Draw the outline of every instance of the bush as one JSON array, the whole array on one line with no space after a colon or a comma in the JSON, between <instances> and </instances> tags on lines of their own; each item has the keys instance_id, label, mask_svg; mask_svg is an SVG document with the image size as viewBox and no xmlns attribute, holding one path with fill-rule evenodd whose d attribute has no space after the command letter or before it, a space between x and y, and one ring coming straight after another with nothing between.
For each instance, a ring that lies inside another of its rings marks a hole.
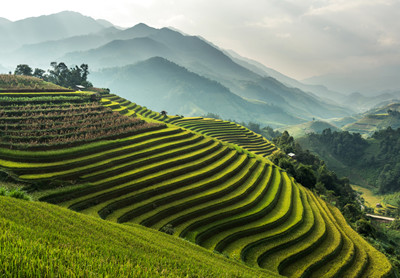
<instances>
[{"instance_id":1,"label":"bush","mask_svg":"<svg viewBox=\"0 0 400 278\"><path fill-rule=\"evenodd\" d=\"M1 187L0 188L0 196L6 196L7 194L7 190L5 188Z\"/></svg>"},{"instance_id":2,"label":"bush","mask_svg":"<svg viewBox=\"0 0 400 278\"><path fill-rule=\"evenodd\" d=\"M33 199L26 193L26 192L19 189L14 189L10 191L9 191L5 188L4 187L0 187L0 196L7 196L15 198L24 200L28 200L29 201Z\"/></svg>"},{"instance_id":3,"label":"bush","mask_svg":"<svg viewBox=\"0 0 400 278\"><path fill-rule=\"evenodd\" d=\"M166 224L168 225L163 226L161 230L161 232L163 232L169 235L173 235L175 232L175 230L171 224Z\"/></svg>"}]
</instances>

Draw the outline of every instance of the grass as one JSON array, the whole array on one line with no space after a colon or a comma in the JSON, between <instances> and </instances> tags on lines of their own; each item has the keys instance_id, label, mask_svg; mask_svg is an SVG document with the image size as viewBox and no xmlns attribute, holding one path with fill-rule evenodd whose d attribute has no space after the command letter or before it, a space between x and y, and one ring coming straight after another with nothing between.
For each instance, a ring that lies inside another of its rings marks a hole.
<instances>
[{"instance_id":1,"label":"grass","mask_svg":"<svg viewBox=\"0 0 400 278\"><path fill-rule=\"evenodd\" d=\"M278 275L264 270L249 268L240 263L234 262L182 240L139 226L126 226L103 221L48 204L17 200L7 197L0 197L0 243L2 247L0 251L0 260L2 264L0 271L1 277L51 277L55 276L64 277L278 277Z\"/></svg>"}]
</instances>

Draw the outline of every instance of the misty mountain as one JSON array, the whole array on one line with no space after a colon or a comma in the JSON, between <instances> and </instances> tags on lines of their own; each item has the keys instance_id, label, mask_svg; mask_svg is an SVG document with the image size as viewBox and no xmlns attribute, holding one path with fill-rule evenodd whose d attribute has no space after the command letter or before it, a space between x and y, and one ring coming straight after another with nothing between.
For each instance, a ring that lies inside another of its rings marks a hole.
<instances>
[{"instance_id":1,"label":"misty mountain","mask_svg":"<svg viewBox=\"0 0 400 278\"><path fill-rule=\"evenodd\" d=\"M66 55L62 60L69 64L74 63L80 60L88 64L93 68L100 68L122 66L134 63L151 58L151 57L160 56L172 59L176 53L163 44L148 37L142 37L128 40L115 40L101 47L87 51L85 51L83 55L82 52L74 52Z\"/></svg>"},{"instance_id":2,"label":"misty mountain","mask_svg":"<svg viewBox=\"0 0 400 278\"><path fill-rule=\"evenodd\" d=\"M335 117L343 117L351 114L350 110L309 92L305 92L291 85L285 85L269 74L265 74L266 69L257 64L252 66L228 55L214 45L199 37L186 35L168 28L156 29L143 24L139 24L125 30L121 30L113 26L109 27L109 23L83 16L77 13L65 12L54 15L27 19L18 22L6 22L2 26L14 26L13 32L16 37L23 36L25 30L16 28L20 25L27 22L33 23L29 30L36 30L40 24L50 25L49 30L42 35L35 37L37 41L33 42L29 37L22 41L23 45L16 50L0 56L2 63L5 67L14 67L21 63L27 63L34 67L48 68L52 61L64 62L70 65L88 63L92 72L105 68L119 68L155 57L162 57L169 60L193 73L220 84L231 93L250 103L272 107L276 107L288 115L295 115L296 119L310 120L315 117L323 119ZM112 82L112 77L107 78L111 90L116 90L118 82ZM283 78L276 71L275 76ZM62 30L62 24L68 25ZM153 88L153 84L148 84L149 88ZM176 90L180 89L178 84L173 83L177 86ZM282 123L289 122L283 119ZM52 34L58 30L57 35ZM128 70L125 68L120 71Z\"/></svg>"},{"instance_id":3,"label":"misty mountain","mask_svg":"<svg viewBox=\"0 0 400 278\"><path fill-rule=\"evenodd\" d=\"M225 53L230 57L237 63L241 65L262 76L268 76L276 79L280 82L284 84L289 87L297 88L305 92L317 97L327 100L333 101L337 103L345 104L347 103L342 100L346 97L343 94L329 90L328 88L322 85L311 85L302 83L299 81L285 75L254 60L241 56L235 52L231 50L226 50Z\"/></svg>"},{"instance_id":4,"label":"misty mountain","mask_svg":"<svg viewBox=\"0 0 400 278\"><path fill-rule=\"evenodd\" d=\"M349 94L354 92L358 92L366 96L376 96L387 90L400 90L400 80L399 75L400 69L400 65L393 65L391 66L379 67L372 69L367 69L360 71L356 71L333 74L329 74L318 76L303 80L303 82L310 84L323 84L334 90Z\"/></svg>"},{"instance_id":5,"label":"misty mountain","mask_svg":"<svg viewBox=\"0 0 400 278\"><path fill-rule=\"evenodd\" d=\"M233 119L239 121L252 121L276 127L289 124L299 123L303 120L290 115L277 106L272 106L267 104L248 101L230 92L229 89L219 83L189 71L182 67L161 57L154 57L140 63L123 67L106 69L92 74L91 79L94 83L104 87L110 87L121 96L156 111L166 110L170 114L176 114L190 116L197 116L205 114L209 112L215 113L226 119Z\"/></svg>"},{"instance_id":6,"label":"misty mountain","mask_svg":"<svg viewBox=\"0 0 400 278\"><path fill-rule=\"evenodd\" d=\"M148 36L157 31L158 30L141 23L130 28L123 30L119 29L114 26L102 29L98 32L85 35L75 36L69 37L65 39L46 41L34 44L26 44L13 52L1 57L2 62L8 65L13 66L22 63L26 63L35 67L46 68L53 61L63 61L68 60L68 53L73 52L79 52L86 51L97 48L116 40L126 40ZM92 63L90 68L97 68ZM123 65L130 64L131 63L126 63ZM105 65L100 66L105 68ZM69 56L75 56L73 54Z\"/></svg>"},{"instance_id":7,"label":"misty mountain","mask_svg":"<svg viewBox=\"0 0 400 278\"><path fill-rule=\"evenodd\" d=\"M320 98L296 88L288 87L272 77L264 77L236 63L221 50L209 44L201 38L193 36L186 36L167 28L153 30L149 36L128 40L122 40L114 41L98 48L87 51L69 53L61 60L71 63L78 63L82 61L89 64L95 69L102 67L124 66L154 56L160 56L183 66L193 72L220 83L226 87L232 92L246 99L275 105L280 107L289 113L310 120L314 117L324 118L341 117L351 114L350 110L337 105L328 103Z\"/></svg>"},{"instance_id":8,"label":"misty mountain","mask_svg":"<svg viewBox=\"0 0 400 278\"><path fill-rule=\"evenodd\" d=\"M382 106L392 102L399 101L400 97L400 96L399 92L395 93L385 92L387 93L382 93L375 96L366 96L360 93L353 93L345 97L344 100L345 101L349 103L352 103L354 107L356 107L358 112L364 112L372 108Z\"/></svg>"},{"instance_id":9,"label":"misty mountain","mask_svg":"<svg viewBox=\"0 0 400 278\"><path fill-rule=\"evenodd\" d=\"M23 45L41 42L49 40L56 40L74 36L98 32L106 27L105 21L97 21L90 17L84 16L75 12L66 11L55 14L28 18L14 22L4 19L0 20L0 47L9 50L14 49Z\"/></svg>"}]
</instances>

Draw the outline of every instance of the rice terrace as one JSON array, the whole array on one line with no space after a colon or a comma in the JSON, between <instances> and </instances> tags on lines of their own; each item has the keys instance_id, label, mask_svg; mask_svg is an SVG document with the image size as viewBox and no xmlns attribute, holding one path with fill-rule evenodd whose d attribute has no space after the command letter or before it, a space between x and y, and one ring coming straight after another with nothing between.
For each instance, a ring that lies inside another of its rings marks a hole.
<instances>
[{"instance_id":1,"label":"rice terrace","mask_svg":"<svg viewBox=\"0 0 400 278\"><path fill-rule=\"evenodd\" d=\"M0 82L0 174L7 184L16 183L36 201L25 201L0 195L0 271L1 277L284 277L395 277L388 259L368 243L348 225L339 210L299 183L284 170L272 163L268 158L280 150L265 138L234 122L198 117L171 116L153 111L104 90L90 91L72 91L40 83L39 79L28 86L15 89ZM24 77L19 77L18 83L23 83Z\"/></svg>"}]
</instances>

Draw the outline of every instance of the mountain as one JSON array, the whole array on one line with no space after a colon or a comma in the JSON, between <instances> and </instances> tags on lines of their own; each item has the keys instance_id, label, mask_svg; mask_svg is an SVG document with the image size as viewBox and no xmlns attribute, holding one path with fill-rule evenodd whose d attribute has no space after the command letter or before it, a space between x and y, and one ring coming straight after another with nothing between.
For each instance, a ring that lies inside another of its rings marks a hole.
<instances>
[{"instance_id":1,"label":"mountain","mask_svg":"<svg viewBox=\"0 0 400 278\"><path fill-rule=\"evenodd\" d=\"M289 88L274 78L260 75L236 63L222 51L198 37L185 35L167 28L153 30L149 36L135 39L112 42L98 48L86 51L69 53L62 59L71 63L85 60L95 68L127 65L152 56L160 56L184 67L193 72L220 83L226 87L232 92L248 100L267 103L278 106L287 112L310 121L314 117L322 118L343 117L351 114L350 110L341 106L333 104L311 94L306 93L296 88Z\"/></svg>"},{"instance_id":2,"label":"mountain","mask_svg":"<svg viewBox=\"0 0 400 278\"><path fill-rule=\"evenodd\" d=\"M115 27L114 26L102 29L98 32L85 35L74 36L63 39L47 41L33 44L26 44L11 53L2 57L2 62L13 66L20 63L27 63L36 67L43 68L47 68L52 61L65 61L69 58L60 58L71 52L79 52L91 50L105 45L115 40L128 40L148 36L158 30L143 24L138 24L133 27L122 30ZM93 69L93 64L89 66ZM82 61L76 63L80 64Z\"/></svg>"},{"instance_id":3,"label":"mountain","mask_svg":"<svg viewBox=\"0 0 400 278\"><path fill-rule=\"evenodd\" d=\"M159 55L163 57L172 58L176 53L163 44L148 37L141 37L128 40L115 40L100 47L95 49L86 51L82 56L82 52L76 52L67 54L63 60L69 64L81 60L95 68L107 67L124 66L148 59Z\"/></svg>"},{"instance_id":4,"label":"mountain","mask_svg":"<svg viewBox=\"0 0 400 278\"><path fill-rule=\"evenodd\" d=\"M87 63L92 71L104 68L113 68L126 66L155 57L162 57L186 68L191 72L220 83L232 93L244 99L249 103L267 104L268 107L275 106L291 117L305 121L315 118L321 119L345 117L352 114L352 110L315 95L285 84L253 67L247 67L231 57L215 46L203 39L195 36L189 36L167 28L156 29L143 24L139 24L128 29L121 30L113 26L106 28L109 24L71 12L65 12L58 14L28 19L21 21L20 25L26 21L32 23L31 30L39 24L51 25L50 31L41 36L36 36L34 42L28 38L19 43L24 44L14 51L10 47L7 54L0 55L3 65L10 67L23 63L27 63L34 67L47 69L52 61L63 61L69 65ZM280 126L294 121L282 118L282 123L263 119L252 119L258 122L275 122L274 126ZM51 33L69 20L75 22L55 35ZM23 35L25 31L20 31L13 22L5 25L15 26L13 33ZM110 76L104 76L103 83L114 84ZM84 25L79 31L73 32L79 24ZM238 114L234 118L248 118ZM164 108L168 110L174 110L173 106Z\"/></svg>"},{"instance_id":5,"label":"mountain","mask_svg":"<svg viewBox=\"0 0 400 278\"><path fill-rule=\"evenodd\" d=\"M355 133L360 133L365 137L369 137L375 132L390 127L396 129L400 127L400 103L396 102L376 108L370 110L358 116L358 120L343 127L343 130Z\"/></svg>"},{"instance_id":6,"label":"mountain","mask_svg":"<svg viewBox=\"0 0 400 278\"><path fill-rule=\"evenodd\" d=\"M286 85L286 86L300 89L305 92L306 92L323 99L328 99L334 102L344 104L346 104L342 102L344 95L338 92L332 91L322 85L311 85L302 83L299 81L285 75L254 60L241 56L232 50L226 50L225 53L231 57L235 62L257 73L262 76L269 76L276 79Z\"/></svg>"},{"instance_id":7,"label":"mountain","mask_svg":"<svg viewBox=\"0 0 400 278\"><path fill-rule=\"evenodd\" d=\"M359 71L355 71L332 74L327 74L306 79L302 82L309 84L323 84L335 91L339 91L348 94L355 92L361 93L367 96L376 96L387 90L400 90L400 78L399 80L400 65L391 65L393 66L380 67Z\"/></svg>"},{"instance_id":8,"label":"mountain","mask_svg":"<svg viewBox=\"0 0 400 278\"><path fill-rule=\"evenodd\" d=\"M106 27L104 21L97 21L90 17L88 17L76 12L65 11L55 14L28 18L14 22L2 20L0 23L0 47L4 49L12 50L25 44L29 44L41 42L49 40L55 40L62 39L73 36L81 35L98 32Z\"/></svg>"},{"instance_id":9,"label":"mountain","mask_svg":"<svg viewBox=\"0 0 400 278\"><path fill-rule=\"evenodd\" d=\"M246 100L232 93L230 90L219 83L189 71L182 67L161 57L154 57L130 66L107 69L92 74L91 80L100 86L112 88L125 98L130 99L143 104L155 111L160 111L165 110L170 114L176 114L188 116L196 116L206 114L209 112L215 113L226 119L233 119L239 121L256 121L263 124L276 127L285 124L290 124L299 123L303 120L287 113L277 106L272 106L265 103Z\"/></svg>"},{"instance_id":10,"label":"mountain","mask_svg":"<svg viewBox=\"0 0 400 278\"><path fill-rule=\"evenodd\" d=\"M329 128L333 131L337 131L340 129L335 126L327 122L315 120L316 121L311 121L292 126L283 127L278 129L281 132L285 131L285 130L289 132L289 134L295 138L303 137L304 136L312 133L321 134L325 129Z\"/></svg>"},{"instance_id":11,"label":"mountain","mask_svg":"<svg viewBox=\"0 0 400 278\"><path fill-rule=\"evenodd\" d=\"M356 92L358 93L353 93L344 97L343 100L344 102L351 103L355 110L359 112L365 112L370 109L374 107L378 107L383 105L384 103L389 104L387 103L398 101L400 98L400 93L398 92L387 92L381 93L375 96L367 96L363 94Z\"/></svg>"}]
</instances>

